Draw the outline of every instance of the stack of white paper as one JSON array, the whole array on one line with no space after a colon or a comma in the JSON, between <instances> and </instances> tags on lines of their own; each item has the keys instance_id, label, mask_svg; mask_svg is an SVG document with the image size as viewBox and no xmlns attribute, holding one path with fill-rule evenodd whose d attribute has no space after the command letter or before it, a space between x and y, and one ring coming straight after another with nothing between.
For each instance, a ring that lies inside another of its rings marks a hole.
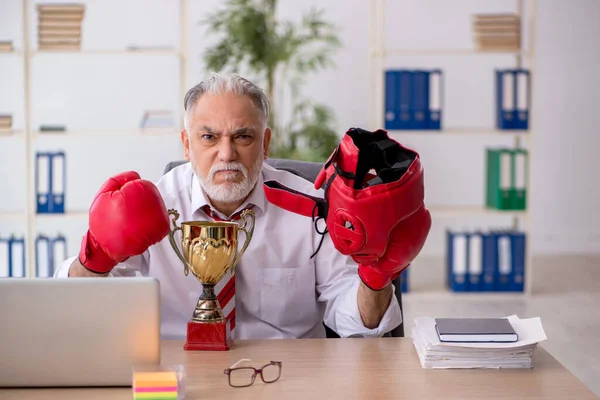
<instances>
[{"instance_id":1,"label":"stack of white paper","mask_svg":"<svg viewBox=\"0 0 600 400\"><path fill-rule=\"evenodd\" d=\"M507 317L518 335L518 341L510 343L479 343L441 342L436 331L435 318L427 317L416 318L412 334L413 342L423 368L447 369L454 368L531 368L533 355L538 343L547 340L540 318L519 319L515 314Z\"/></svg>"}]
</instances>

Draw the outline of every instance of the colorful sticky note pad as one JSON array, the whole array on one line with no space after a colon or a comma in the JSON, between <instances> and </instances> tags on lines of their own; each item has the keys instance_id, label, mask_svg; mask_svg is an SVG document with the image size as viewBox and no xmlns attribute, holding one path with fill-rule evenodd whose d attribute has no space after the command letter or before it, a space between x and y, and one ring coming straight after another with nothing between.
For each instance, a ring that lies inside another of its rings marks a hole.
<instances>
[{"instance_id":1,"label":"colorful sticky note pad","mask_svg":"<svg viewBox=\"0 0 600 400\"><path fill-rule=\"evenodd\" d=\"M143 400L141 399L148 400L177 400L177 398L178 394L177 391L170 393L164 393L160 392L154 393L135 393L134 398L134 400Z\"/></svg>"},{"instance_id":2,"label":"colorful sticky note pad","mask_svg":"<svg viewBox=\"0 0 600 400\"><path fill-rule=\"evenodd\" d=\"M133 376L133 382L134 400L176 400L178 397L178 382L176 372L159 371L156 372L136 372Z\"/></svg>"}]
</instances>

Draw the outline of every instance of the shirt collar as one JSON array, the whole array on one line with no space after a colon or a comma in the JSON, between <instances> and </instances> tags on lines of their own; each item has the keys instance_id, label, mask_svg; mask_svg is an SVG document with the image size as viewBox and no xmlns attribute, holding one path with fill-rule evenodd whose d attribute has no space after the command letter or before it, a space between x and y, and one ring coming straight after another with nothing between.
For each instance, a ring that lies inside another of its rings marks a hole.
<instances>
[{"instance_id":1,"label":"shirt collar","mask_svg":"<svg viewBox=\"0 0 600 400\"><path fill-rule=\"evenodd\" d=\"M214 208L206 196L201 187L198 179L195 173L193 173L191 195L191 199L192 213L202 212L202 208L207 205L218 215L222 218L229 217L223 215ZM266 205L266 200L263 187L264 178L262 169L255 186L246 200L235 212L239 211L245 208L250 204L254 204L254 210L258 209L260 212L264 213Z\"/></svg>"}]
</instances>

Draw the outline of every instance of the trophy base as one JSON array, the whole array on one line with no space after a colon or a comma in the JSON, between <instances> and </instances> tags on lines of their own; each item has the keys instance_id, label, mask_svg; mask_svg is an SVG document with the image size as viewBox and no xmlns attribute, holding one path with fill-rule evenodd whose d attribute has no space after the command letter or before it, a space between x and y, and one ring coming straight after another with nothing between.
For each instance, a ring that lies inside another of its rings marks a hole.
<instances>
[{"instance_id":1,"label":"trophy base","mask_svg":"<svg viewBox=\"0 0 600 400\"><path fill-rule=\"evenodd\" d=\"M233 343L231 335L230 323L227 319L221 322L212 322L200 323L192 321L188 321L186 342L184 345L184 350L199 351L225 351L230 349Z\"/></svg>"}]
</instances>

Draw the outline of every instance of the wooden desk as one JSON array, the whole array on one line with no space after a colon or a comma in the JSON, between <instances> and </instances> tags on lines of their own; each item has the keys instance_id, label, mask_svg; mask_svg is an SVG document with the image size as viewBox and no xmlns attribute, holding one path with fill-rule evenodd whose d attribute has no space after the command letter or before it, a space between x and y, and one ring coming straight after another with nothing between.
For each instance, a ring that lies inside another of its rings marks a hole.
<instances>
[{"instance_id":1,"label":"wooden desk","mask_svg":"<svg viewBox=\"0 0 600 400\"><path fill-rule=\"evenodd\" d=\"M383 338L379 339L331 339L238 341L230 352L186 352L182 350L182 342L163 342L162 364L182 364L187 368L187 399L300 399L304 400L327 399L380 399L403 398L426 399L593 399L597 397L540 346L534 356L535 368L525 370L422 370L411 339ZM0 389L0 398L4 399L119 400L132 398L131 387L102 389ZM265 385L258 376L252 387L231 389L223 370L242 358L283 361L281 380Z\"/></svg>"}]
</instances>

